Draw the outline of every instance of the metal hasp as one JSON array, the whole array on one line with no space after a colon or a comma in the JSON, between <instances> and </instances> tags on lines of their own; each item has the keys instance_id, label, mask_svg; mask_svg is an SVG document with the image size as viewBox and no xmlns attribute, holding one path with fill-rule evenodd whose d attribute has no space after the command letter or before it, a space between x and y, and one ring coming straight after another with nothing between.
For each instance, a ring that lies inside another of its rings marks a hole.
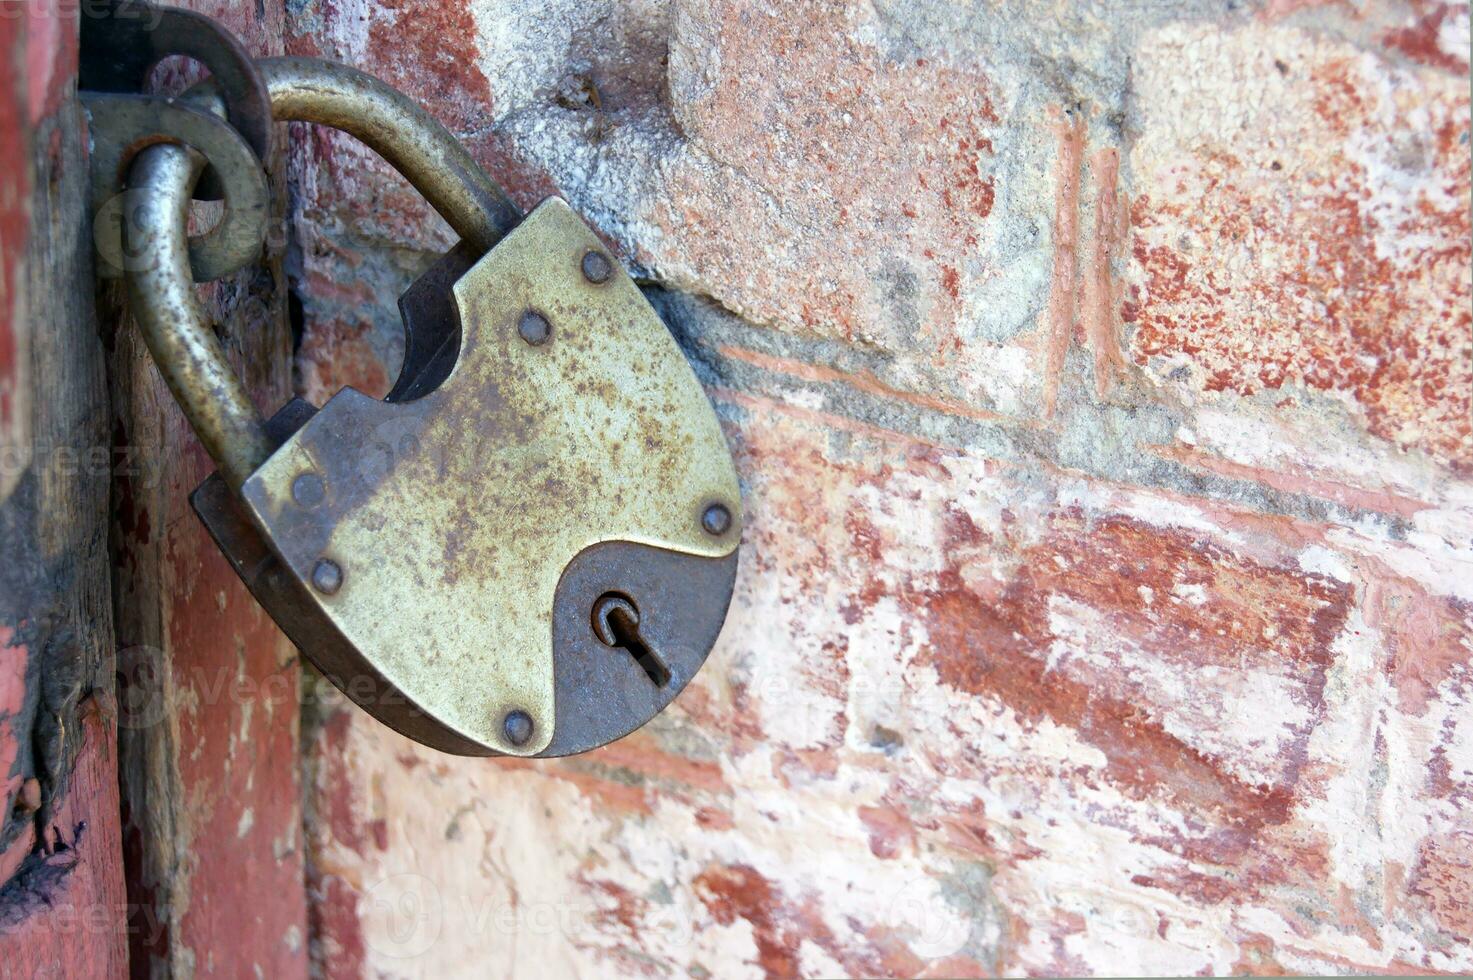
<instances>
[{"instance_id":1,"label":"metal hasp","mask_svg":"<svg viewBox=\"0 0 1473 980\"><path fill-rule=\"evenodd\" d=\"M80 22L78 85L81 90L117 93L143 92L150 70L167 56L184 55L201 62L209 71L213 82L222 93L227 120L262 161L270 156L272 112L268 92L248 52L237 38L215 19L194 11L136 0L90 0Z\"/></svg>"},{"instance_id":2,"label":"metal hasp","mask_svg":"<svg viewBox=\"0 0 1473 980\"><path fill-rule=\"evenodd\" d=\"M219 469L191 497L197 511L246 585L304 654L355 702L392 727L428 745L459 754L563 755L596 747L640 727L672 700L699 669L721 629L734 584L742 508L735 471L713 410L671 334L592 231L558 198L547 200L525 218L439 123L399 93L358 71L310 58L257 61L275 117L335 125L361 138L413 181L463 238L400 299L408 338L402 376L384 402L345 388L318 411L297 400L263 423L226 358L191 287L186 206L206 158L181 145L147 146L128 168L135 218L122 226L129 290L139 328L171 390ZM220 95L207 84L185 95L191 104L218 111Z\"/></svg>"},{"instance_id":3,"label":"metal hasp","mask_svg":"<svg viewBox=\"0 0 1473 980\"><path fill-rule=\"evenodd\" d=\"M188 246L191 271L197 281L221 278L259 259L269 217L267 186L261 162L270 159L272 111L265 80L240 41L217 21L198 12L133 0L95 0L80 21L79 98L87 113L92 155L91 201L99 259L97 275L117 279L132 267L135 256L125 251L123 225L132 220L137 200L122 193L129 166L136 154L159 143L187 147L203 156L203 168L190 192L195 199L226 201L220 223ZM144 93L150 72L163 59L176 55L190 56L210 70L215 114L180 100Z\"/></svg>"}]
</instances>

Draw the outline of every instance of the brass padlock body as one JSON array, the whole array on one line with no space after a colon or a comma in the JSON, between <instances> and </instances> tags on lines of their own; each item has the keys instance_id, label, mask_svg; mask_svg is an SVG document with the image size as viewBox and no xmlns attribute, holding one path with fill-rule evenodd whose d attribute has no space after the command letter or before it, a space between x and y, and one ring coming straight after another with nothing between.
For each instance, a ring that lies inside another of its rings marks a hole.
<instances>
[{"instance_id":1,"label":"brass padlock body","mask_svg":"<svg viewBox=\"0 0 1473 980\"><path fill-rule=\"evenodd\" d=\"M561 755L594 747L637 728L667 704L700 667L720 628L732 590L742 512L736 475L715 415L676 343L632 281L609 259L595 234L558 198L545 202L456 282L444 315L459 315L459 353L439 387L410 400L378 401L346 388L317 412L291 405L276 421L281 447L244 482L238 502L217 477L195 492L196 509L259 600L323 672L368 712L415 739L457 754ZM627 652L600 643L590 618L594 604L607 593L629 596L638 607L640 634L663 661L669 677L658 685ZM508 735L507 718L515 711L531 719L531 735L518 745ZM703 518L715 507L730 517L718 532ZM530 314L549 329L528 339L524 325ZM586 273L587 257L597 256L601 282Z\"/></svg>"}]
</instances>

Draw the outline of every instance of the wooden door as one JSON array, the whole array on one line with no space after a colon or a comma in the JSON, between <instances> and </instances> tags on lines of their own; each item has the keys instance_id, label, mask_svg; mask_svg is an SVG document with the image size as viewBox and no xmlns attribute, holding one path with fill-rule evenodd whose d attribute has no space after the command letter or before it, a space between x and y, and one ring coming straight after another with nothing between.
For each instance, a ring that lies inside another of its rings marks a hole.
<instances>
[{"instance_id":1,"label":"wooden door","mask_svg":"<svg viewBox=\"0 0 1473 980\"><path fill-rule=\"evenodd\" d=\"M126 970L125 888L122 862L113 665L114 638L108 548L111 459L104 345L94 307L89 240L84 220L87 176L82 119L75 98L76 22L43 5L19 4L0 17L0 453L0 537L0 805L0 974L7 976L103 976Z\"/></svg>"},{"instance_id":2,"label":"wooden door","mask_svg":"<svg viewBox=\"0 0 1473 980\"><path fill-rule=\"evenodd\" d=\"M296 652L245 592L188 508L187 494L211 469L141 343L118 283L93 284L85 121L76 98L79 17L94 13L90 6L37 0L0 8L0 450L5 454L0 479L0 803L0 976L303 976L307 965L307 917L302 865ZM290 345L280 247L261 264L200 290L216 328L263 406L274 407L290 393ZM194 4L226 22L258 54L281 53L281 4ZM191 66L165 67L164 85L191 78Z\"/></svg>"}]
</instances>

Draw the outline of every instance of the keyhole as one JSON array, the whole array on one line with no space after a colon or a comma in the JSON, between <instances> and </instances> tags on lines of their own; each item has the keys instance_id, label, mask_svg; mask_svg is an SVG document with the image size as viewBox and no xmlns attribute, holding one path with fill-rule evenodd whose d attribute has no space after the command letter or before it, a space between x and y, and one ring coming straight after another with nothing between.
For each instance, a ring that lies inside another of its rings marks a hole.
<instances>
[{"instance_id":1,"label":"keyhole","mask_svg":"<svg viewBox=\"0 0 1473 980\"><path fill-rule=\"evenodd\" d=\"M592 610L592 626L595 634L605 645L625 650L641 667L657 688L664 688L671 678L670 670L639 634L639 611L631 599L619 593L609 592L600 597Z\"/></svg>"}]
</instances>

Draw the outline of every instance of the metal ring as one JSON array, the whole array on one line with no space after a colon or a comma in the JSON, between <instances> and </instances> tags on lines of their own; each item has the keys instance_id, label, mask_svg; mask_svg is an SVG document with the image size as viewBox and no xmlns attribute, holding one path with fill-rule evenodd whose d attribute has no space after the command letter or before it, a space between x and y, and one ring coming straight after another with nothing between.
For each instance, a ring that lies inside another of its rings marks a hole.
<instances>
[{"instance_id":1,"label":"metal ring","mask_svg":"<svg viewBox=\"0 0 1473 980\"><path fill-rule=\"evenodd\" d=\"M224 213L217 225L203 235L189 240L188 255L194 281L214 280L255 262L260 255L269 216L269 191L261 164L249 145L229 124L207 112L151 96L82 92L79 98L88 114L94 150L91 175L95 243L99 257L99 274L113 279L123 274L138 257L125 250L121 226L134 217L125 210L121 194L126 168L138 151L158 142L182 143L199 152L220 178L224 196Z\"/></svg>"}]
</instances>

